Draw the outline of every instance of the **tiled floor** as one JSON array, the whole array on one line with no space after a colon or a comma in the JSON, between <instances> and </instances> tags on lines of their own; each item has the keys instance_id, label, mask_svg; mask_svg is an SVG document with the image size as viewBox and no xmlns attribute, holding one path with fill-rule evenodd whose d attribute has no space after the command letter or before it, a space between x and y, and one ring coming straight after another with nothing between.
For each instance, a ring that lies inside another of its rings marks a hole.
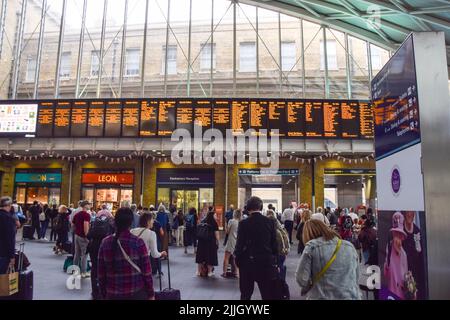
<instances>
[{"instance_id":1,"label":"tiled floor","mask_svg":"<svg viewBox=\"0 0 450 320\"><path fill-rule=\"evenodd\" d=\"M52 249L54 243L35 241L26 241L25 252L29 259L34 273L34 300L90 300L90 279L82 280L81 290L67 290L66 285L67 276L62 269L65 257L54 255ZM221 265L217 267L215 276L211 278L200 278L195 276L196 268L195 257L190 247L191 254L185 255L183 248L171 247L171 282L173 287L181 290L181 296L183 300L238 300L240 296L238 280L234 279L224 279L220 277ZM299 289L294 279L294 274L299 257L296 252L295 244L287 260L287 281L289 285L292 299L301 299ZM167 262L163 262L163 288L167 287ZM260 299L260 294L256 285L253 299ZM159 279L154 278L155 290L159 290ZM219 251L219 264L223 258L223 246ZM21 239L20 232L17 239Z\"/></svg>"}]
</instances>

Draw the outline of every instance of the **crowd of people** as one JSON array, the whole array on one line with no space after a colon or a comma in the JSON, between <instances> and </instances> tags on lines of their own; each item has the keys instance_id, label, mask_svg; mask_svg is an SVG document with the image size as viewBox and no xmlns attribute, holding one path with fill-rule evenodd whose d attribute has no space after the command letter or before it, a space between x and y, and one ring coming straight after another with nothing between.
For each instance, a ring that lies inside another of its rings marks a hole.
<instances>
[{"instance_id":1,"label":"crowd of people","mask_svg":"<svg viewBox=\"0 0 450 320\"><path fill-rule=\"evenodd\" d=\"M15 231L27 222L32 233L30 239L35 239L35 235L42 241L55 241L54 254L73 253L73 264L80 266L81 278L91 278L92 299L154 299L153 277L162 277L161 260L167 259L169 246L183 247L186 255L193 246L197 267L196 275L200 277L213 277L219 264L218 254L221 236L214 207L210 207L206 215L201 217L195 208L190 208L186 213L171 206L168 211L164 205L143 207L125 201L113 214L104 203L95 211L88 200L79 201L77 207L61 205L46 206L36 202L24 212L18 204L5 196L0 202L0 234L2 241L0 248L0 274L7 272L8 266L14 261ZM294 236L298 241L297 252L300 257L295 276L303 294L312 299L360 299L358 280L360 263L377 264L377 248L376 219L371 208L357 213L351 208L318 208L312 213L308 204L292 205L280 212L272 205L264 209L262 199L252 196L243 208L235 209L232 204L225 213L224 248L221 276L225 278L238 278L242 301L252 298L255 282L258 286L263 299L289 299L289 288L286 282L286 258L291 252ZM51 227L50 240L46 239L47 227Z\"/></svg>"}]
</instances>

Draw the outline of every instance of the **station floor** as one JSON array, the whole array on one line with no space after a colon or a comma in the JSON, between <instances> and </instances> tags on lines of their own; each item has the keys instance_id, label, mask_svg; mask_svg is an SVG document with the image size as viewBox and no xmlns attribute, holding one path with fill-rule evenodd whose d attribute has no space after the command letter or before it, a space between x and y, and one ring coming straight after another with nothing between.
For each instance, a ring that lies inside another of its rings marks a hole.
<instances>
[{"instance_id":1,"label":"station floor","mask_svg":"<svg viewBox=\"0 0 450 320\"><path fill-rule=\"evenodd\" d=\"M173 288L180 289L182 300L239 300L240 296L238 279L225 279L220 276L222 268L221 264L224 254L223 245L219 250L219 265L215 271L215 276L210 278L200 278L195 275L196 271L195 256L191 246L188 255L184 254L184 248L171 246L169 248L171 255L170 263L171 271L171 284ZM25 253L29 259L31 264L30 268L34 271L34 300L90 300L91 287L89 278L82 280L81 290L68 290L65 285L68 275L63 272L63 265L66 255L60 256L55 255L52 250L54 243L35 240L36 241L25 241ZM287 268L287 282L289 286L292 300L301 300L300 291L294 277L299 257L296 244L294 244L286 262ZM167 276L167 262L163 261L163 272L162 283L164 288L168 287ZM260 293L256 284L253 300L260 300ZM154 281L155 290L159 290L159 279L155 276ZM17 235L17 240L22 241L21 230Z\"/></svg>"}]
</instances>

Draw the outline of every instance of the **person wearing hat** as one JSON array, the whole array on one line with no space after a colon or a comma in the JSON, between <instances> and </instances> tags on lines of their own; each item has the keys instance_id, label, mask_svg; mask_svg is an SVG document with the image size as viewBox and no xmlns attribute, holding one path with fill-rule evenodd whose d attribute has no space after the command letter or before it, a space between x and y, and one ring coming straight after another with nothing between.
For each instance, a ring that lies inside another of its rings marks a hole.
<instances>
[{"instance_id":1,"label":"person wearing hat","mask_svg":"<svg viewBox=\"0 0 450 320\"><path fill-rule=\"evenodd\" d=\"M404 282L405 276L408 271L408 262L406 253L403 248L403 242L407 236L404 230L404 215L400 212L395 212L392 218L392 227L390 230L392 236L392 240L388 243L386 251L386 260L384 266L384 272L387 283L388 290L400 299L404 300L404 291L405 293Z\"/></svg>"},{"instance_id":2,"label":"person wearing hat","mask_svg":"<svg viewBox=\"0 0 450 320\"><path fill-rule=\"evenodd\" d=\"M88 200L84 200L79 204L82 210L76 213L73 218L74 231L75 235L75 247L74 258L73 263L80 266L82 279L90 276L87 272L87 247L89 243L87 236L90 226L91 216L88 212L90 208L90 204Z\"/></svg>"},{"instance_id":3,"label":"person wearing hat","mask_svg":"<svg viewBox=\"0 0 450 320\"><path fill-rule=\"evenodd\" d=\"M2 197L0 200L0 274L5 274L10 266L14 266L15 262L15 241L16 231L15 222L10 213L12 206L12 201L10 197Z\"/></svg>"}]
</instances>

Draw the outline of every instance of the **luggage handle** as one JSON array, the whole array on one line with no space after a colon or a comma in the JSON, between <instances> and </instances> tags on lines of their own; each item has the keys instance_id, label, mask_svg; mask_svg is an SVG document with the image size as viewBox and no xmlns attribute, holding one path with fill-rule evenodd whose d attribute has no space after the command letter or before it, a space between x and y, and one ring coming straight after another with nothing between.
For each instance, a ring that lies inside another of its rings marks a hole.
<instances>
[{"instance_id":1,"label":"luggage handle","mask_svg":"<svg viewBox=\"0 0 450 320\"><path fill-rule=\"evenodd\" d=\"M171 285L170 268L169 251L168 247L167 250L167 254L166 259L167 257L168 274L168 289L171 289ZM159 279L160 289L161 293L163 291L162 286L162 280L161 273L162 272L158 271L159 275ZM160 262L161 264L161 261Z\"/></svg>"},{"instance_id":2,"label":"luggage handle","mask_svg":"<svg viewBox=\"0 0 450 320\"><path fill-rule=\"evenodd\" d=\"M19 245L19 251L18 253L19 257L18 266L18 270L19 272L23 271L23 263L24 257L23 259L24 249L25 243L23 242L22 241Z\"/></svg>"}]
</instances>

